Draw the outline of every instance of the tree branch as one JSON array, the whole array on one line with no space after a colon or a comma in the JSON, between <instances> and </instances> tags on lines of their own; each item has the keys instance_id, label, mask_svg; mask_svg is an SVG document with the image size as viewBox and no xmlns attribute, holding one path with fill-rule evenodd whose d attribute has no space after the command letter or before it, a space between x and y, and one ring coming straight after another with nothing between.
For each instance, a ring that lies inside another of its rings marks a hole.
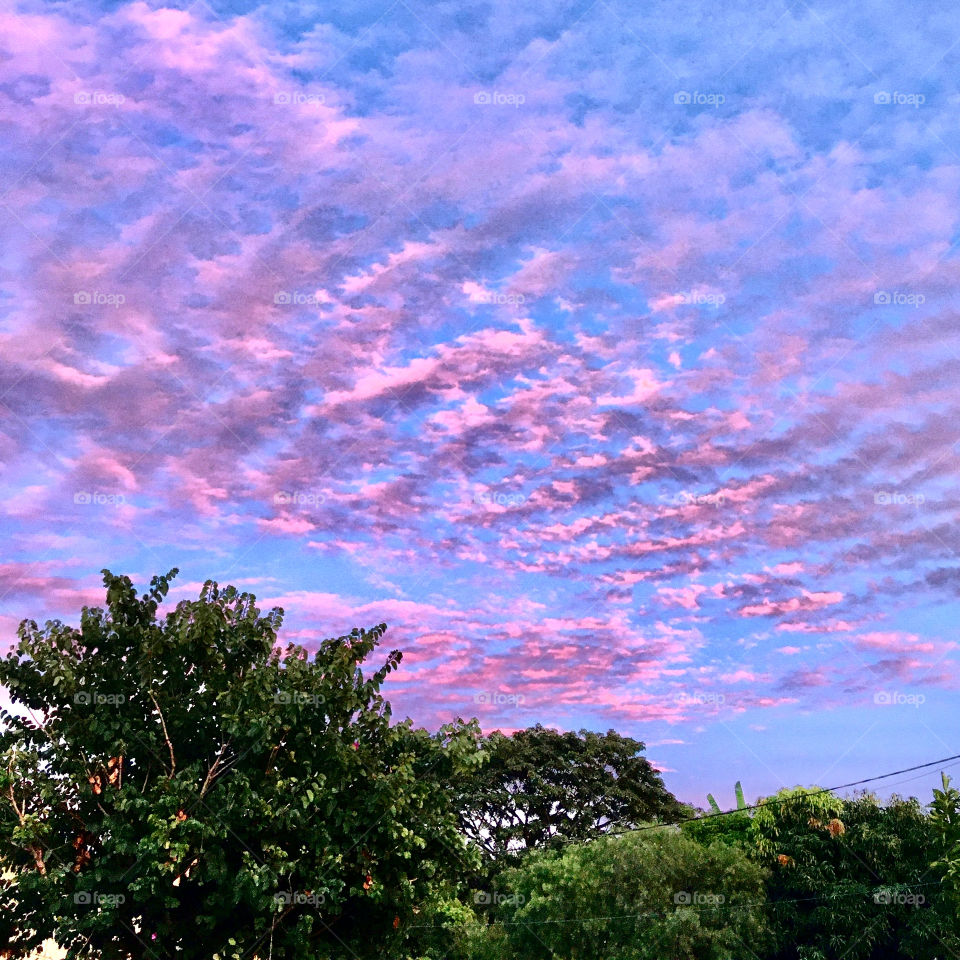
<instances>
[{"instance_id":1,"label":"tree branch","mask_svg":"<svg viewBox=\"0 0 960 960\"><path fill-rule=\"evenodd\" d=\"M225 752L229 745L229 741L221 744L213 763L210 768L200 791L200 798L203 798L214 778L218 766Z\"/></svg>"},{"instance_id":2,"label":"tree branch","mask_svg":"<svg viewBox=\"0 0 960 960\"><path fill-rule=\"evenodd\" d=\"M173 777L176 767L174 751L171 741L170 741L164 717L157 701L152 692L148 691L150 697L157 711L160 718L164 736L169 753L171 762L170 777Z\"/></svg>"}]
</instances>

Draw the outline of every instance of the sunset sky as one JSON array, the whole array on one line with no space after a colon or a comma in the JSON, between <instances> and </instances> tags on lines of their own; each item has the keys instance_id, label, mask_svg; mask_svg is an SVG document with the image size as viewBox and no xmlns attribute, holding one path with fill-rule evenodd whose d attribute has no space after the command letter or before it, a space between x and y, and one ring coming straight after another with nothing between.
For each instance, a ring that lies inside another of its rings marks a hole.
<instances>
[{"instance_id":1,"label":"sunset sky","mask_svg":"<svg viewBox=\"0 0 960 960\"><path fill-rule=\"evenodd\" d=\"M377 2L103 3L29 1L0 12L0 633L6 648L21 618L77 620L82 604L102 604L101 567L147 582L177 565L176 598L195 596L205 578L234 583L288 612L282 638L306 643L386 620L385 645L406 655L384 690L396 711L428 726L476 714L485 728L614 729L641 739L678 797L703 804L708 789L730 804L738 777L749 799L798 783L838 784L957 753L960 419L960 36L954 9L941 4L535 2ZM928 799L937 771L880 785Z\"/></svg>"}]
</instances>

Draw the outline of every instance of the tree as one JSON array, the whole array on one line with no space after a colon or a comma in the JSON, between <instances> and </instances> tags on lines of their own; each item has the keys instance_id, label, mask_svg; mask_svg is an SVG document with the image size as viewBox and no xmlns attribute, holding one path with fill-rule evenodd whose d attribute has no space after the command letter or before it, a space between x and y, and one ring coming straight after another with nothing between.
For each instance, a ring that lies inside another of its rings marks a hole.
<instances>
[{"instance_id":1,"label":"tree","mask_svg":"<svg viewBox=\"0 0 960 960\"><path fill-rule=\"evenodd\" d=\"M500 877L501 887L488 893L497 904L496 920L475 943L473 960L558 960L562 958L615 958L619 960L724 960L729 957L761 955L768 938L763 915L763 869L750 861L743 850L721 843L703 845L674 829L664 828L568 845L561 851L535 852Z\"/></svg>"},{"instance_id":2,"label":"tree","mask_svg":"<svg viewBox=\"0 0 960 960\"><path fill-rule=\"evenodd\" d=\"M930 817L932 826L938 839L940 856L931 866L939 871L957 913L960 918L960 791L951 786L951 777L942 773L942 790L934 789L934 799L931 805Z\"/></svg>"},{"instance_id":3,"label":"tree","mask_svg":"<svg viewBox=\"0 0 960 960\"><path fill-rule=\"evenodd\" d=\"M197 601L183 601L162 620L156 613L177 571L153 579L150 591L139 598L130 580L104 571L107 608L83 608L79 629L57 622L20 624L18 649L0 662L0 676L23 717L4 712L0 782L0 854L15 875L3 892L0 941L8 941L13 956L23 956L49 935L77 958L241 958L255 954L277 958L400 957L416 908L429 901L447 866L469 866L471 854L457 829L456 814L440 785L478 761L476 725L451 724L434 737L405 723L395 725L379 687L402 659L396 650L369 676L360 667L381 640L386 624L323 641L313 658L300 646L275 647L282 610L261 614L252 595L207 581Z\"/></svg>"},{"instance_id":4,"label":"tree","mask_svg":"<svg viewBox=\"0 0 960 960\"><path fill-rule=\"evenodd\" d=\"M778 960L801 958L845 958L849 960L880 960L899 957L926 960L957 950L956 928L944 910L944 899L929 864L934 839L929 819L916 799L891 798L885 805L870 793L846 800L828 792L799 788L781 791L757 808L750 827L758 859L771 870L768 888L771 922L779 940L773 955Z\"/></svg>"},{"instance_id":5,"label":"tree","mask_svg":"<svg viewBox=\"0 0 960 960\"><path fill-rule=\"evenodd\" d=\"M585 731L562 733L538 725L507 736L495 731L483 743L484 767L474 769L454 785L464 833L494 861L515 861L523 850L552 848L572 840L584 840L645 822L676 818L687 811L665 787L659 774L641 754L645 744L612 731L602 734Z\"/></svg>"}]
</instances>

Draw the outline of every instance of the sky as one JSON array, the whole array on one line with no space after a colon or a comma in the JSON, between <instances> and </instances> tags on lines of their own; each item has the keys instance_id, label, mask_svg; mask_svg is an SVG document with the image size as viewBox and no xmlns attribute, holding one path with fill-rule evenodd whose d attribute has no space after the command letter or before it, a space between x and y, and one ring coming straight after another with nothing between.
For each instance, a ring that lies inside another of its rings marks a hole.
<instances>
[{"instance_id":1,"label":"sky","mask_svg":"<svg viewBox=\"0 0 960 960\"><path fill-rule=\"evenodd\" d=\"M459 715L508 732L533 724L636 736L682 800L731 802L736 778L750 799L799 783L832 786L956 754L960 424L960 87L960 19L941 3L504 1L27 2L0 11L0 645L12 643L20 619L77 621L82 605L103 605L102 567L142 584L178 566L173 599L196 596L206 578L243 587L287 612L281 639L307 644L386 620L384 647L405 652L384 690L397 713L433 729ZM936 769L877 785L928 800Z\"/></svg>"}]
</instances>

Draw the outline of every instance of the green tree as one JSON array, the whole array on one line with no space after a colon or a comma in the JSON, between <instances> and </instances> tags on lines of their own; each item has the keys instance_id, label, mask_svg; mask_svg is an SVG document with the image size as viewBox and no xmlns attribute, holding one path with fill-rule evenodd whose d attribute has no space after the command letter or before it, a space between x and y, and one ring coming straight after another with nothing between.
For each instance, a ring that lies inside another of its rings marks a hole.
<instances>
[{"instance_id":1,"label":"green tree","mask_svg":"<svg viewBox=\"0 0 960 960\"><path fill-rule=\"evenodd\" d=\"M441 786L479 760L477 727L451 724L434 737L405 723L393 725L379 687L402 658L395 650L369 675L360 668L384 634L385 624L323 641L313 658L300 646L275 647L283 611L261 614L252 595L206 582L198 600L181 602L161 620L157 614L175 571L153 580L150 591L139 598L130 580L104 571L107 608L83 608L79 629L57 622L20 624L18 649L0 662L0 676L18 710L2 717L0 785L0 854L14 873L3 892L0 938L20 957L49 935L69 950L70 957L141 958L180 956L185 960L258 956L280 958L401 957L416 910L429 902L449 871L467 867L472 855L457 828L456 814Z\"/></svg>"},{"instance_id":2,"label":"green tree","mask_svg":"<svg viewBox=\"0 0 960 960\"><path fill-rule=\"evenodd\" d=\"M937 838L939 856L931 865L942 878L945 891L956 916L960 919L960 791L951 786L951 778L942 772L942 790L934 789L934 799L931 805L930 816L931 824Z\"/></svg>"},{"instance_id":3,"label":"green tree","mask_svg":"<svg viewBox=\"0 0 960 960\"><path fill-rule=\"evenodd\" d=\"M956 934L943 908L943 895L929 866L933 841L932 827L919 802L895 797L885 804L869 793L848 800L813 789L783 790L757 808L750 827L757 857L771 872L768 887L771 922L779 941L772 955L779 960L878 960L900 957L922 960L944 955L944 950L957 950Z\"/></svg>"},{"instance_id":4,"label":"green tree","mask_svg":"<svg viewBox=\"0 0 960 960\"><path fill-rule=\"evenodd\" d=\"M475 942L473 960L664 960L725 960L729 957L762 954L768 936L763 915L764 871L737 848L721 843L703 845L675 829L663 828L569 845L560 851L534 852L518 867L503 873L500 887L487 893L497 905L497 920Z\"/></svg>"},{"instance_id":5,"label":"green tree","mask_svg":"<svg viewBox=\"0 0 960 960\"><path fill-rule=\"evenodd\" d=\"M571 841L581 841L642 823L675 819L688 811L665 787L659 774L641 754L645 744L612 731L602 734L587 731L560 733L538 725L507 736L495 731L482 744L486 761L482 768L475 768L454 785L464 833L495 862L515 862L524 850L553 848Z\"/></svg>"}]
</instances>

